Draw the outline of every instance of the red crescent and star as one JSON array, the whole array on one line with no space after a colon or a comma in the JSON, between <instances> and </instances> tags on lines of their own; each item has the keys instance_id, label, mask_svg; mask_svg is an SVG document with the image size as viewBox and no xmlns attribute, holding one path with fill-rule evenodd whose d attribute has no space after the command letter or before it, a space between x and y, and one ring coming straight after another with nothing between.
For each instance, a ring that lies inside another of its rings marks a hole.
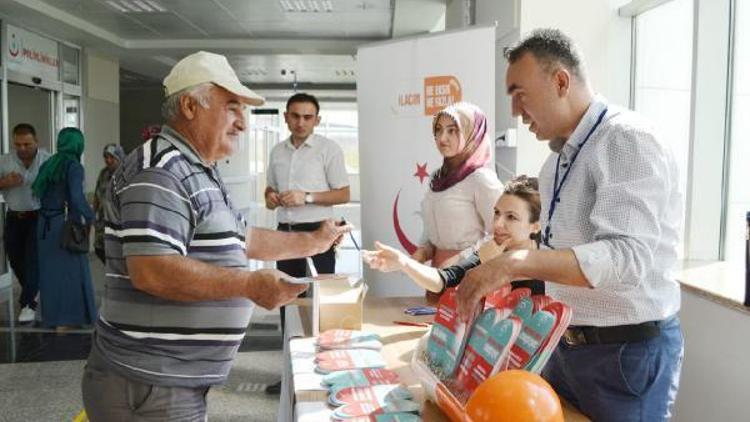
<instances>
[{"instance_id":1,"label":"red crescent and star","mask_svg":"<svg viewBox=\"0 0 750 422\"><path fill-rule=\"evenodd\" d=\"M402 229L400 225L398 214L398 203L401 190L400 188L393 203L393 223L397 238L402 247L410 254L417 250L417 245L410 241ZM427 164L426 162L422 164L416 163L416 171L412 176L419 178L420 184L424 184L424 179L429 176L427 169Z\"/></svg>"}]
</instances>

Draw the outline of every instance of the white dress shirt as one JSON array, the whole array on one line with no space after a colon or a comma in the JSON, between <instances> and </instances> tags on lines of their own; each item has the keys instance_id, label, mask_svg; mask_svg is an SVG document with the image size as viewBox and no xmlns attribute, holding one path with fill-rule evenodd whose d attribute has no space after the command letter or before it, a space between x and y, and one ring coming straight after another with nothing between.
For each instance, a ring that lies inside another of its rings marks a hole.
<instances>
[{"instance_id":1,"label":"white dress shirt","mask_svg":"<svg viewBox=\"0 0 750 422\"><path fill-rule=\"evenodd\" d=\"M427 191L421 205L421 210L424 223L424 232L422 238L422 245L427 241L439 249L463 251L473 247L489 233L493 232L494 205L502 193L503 186L492 169L484 167L476 170L461 181L441 192Z\"/></svg>"},{"instance_id":2,"label":"white dress shirt","mask_svg":"<svg viewBox=\"0 0 750 422\"><path fill-rule=\"evenodd\" d=\"M298 190L309 193L322 192L343 188L349 185L343 152L340 146L334 141L319 135L312 134L296 149L293 144L291 137L274 146L271 152L267 174L267 185L278 192L292 190ZM295 207L278 207L278 222L283 223L302 223L317 222L333 217L332 206L312 204L307 204Z\"/></svg>"},{"instance_id":3,"label":"white dress shirt","mask_svg":"<svg viewBox=\"0 0 750 422\"><path fill-rule=\"evenodd\" d=\"M645 122L634 112L607 104L605 99L597 97L559 153L552 153L544 164L539 177L542 206L541 218L542 230L549 224L551 233L550 246L556 249L572 248L583 273L593 288L572 287L546 282L547 294L573 307L572 325L611 326L666 319L680 309L680 289L673 272L676 261L682 203L678 183L678 170L672 153L654 134ZM550 225L548 216L559 154L560 158L559 178L561 179L578 147L605 108L609 108L602 122L579 153L562 190Z\"/></svg>"},{"instance_id":4,"label":"white dress shirt","mask_svg":"<svg viewBox=\"0 0 750 422\"><path fill-rule=\"evenodd\" d=\"M0 177L3 177L10 173L14 172L19 174L23 177L23 181L22 185L0 190L7 205L9 210L18 211L27 211L38 210L40 207L40 200L33 195L31 187L37 176L40 167L51 155L45 150L39 148L29 168L27 169L14 150L0 157Z\"/></svg>"}]
</instances>

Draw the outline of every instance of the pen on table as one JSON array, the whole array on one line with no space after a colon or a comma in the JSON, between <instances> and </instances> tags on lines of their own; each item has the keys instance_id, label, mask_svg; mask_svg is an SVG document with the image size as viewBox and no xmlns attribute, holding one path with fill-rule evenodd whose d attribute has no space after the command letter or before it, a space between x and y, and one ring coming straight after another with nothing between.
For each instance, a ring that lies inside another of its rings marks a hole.
<instances>
[{"instance_id":1,"label":"pen on table","mask_svg":"<svg viewBox=\"0 0 750 422\"><path fill-rule=\"evenodd\" d=\"M393 323L397 325L407 326L424 327L430 327L431 323L423 322L414 322L406 321L394 320Z\"/></svg>"}]
</instances>

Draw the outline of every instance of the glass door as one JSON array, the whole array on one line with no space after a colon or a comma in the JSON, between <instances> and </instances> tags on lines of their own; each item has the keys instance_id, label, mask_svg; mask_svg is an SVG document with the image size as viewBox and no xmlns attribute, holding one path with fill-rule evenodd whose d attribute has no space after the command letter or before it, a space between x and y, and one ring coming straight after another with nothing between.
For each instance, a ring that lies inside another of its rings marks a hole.
<instances>
[{"instance_id":1,"label":"glass door","mask_svg":"<svg viewBox=\"0 0 750 422\"><path fill-rule=\"evenodd\" d=\"M33 125L36 131L39 147L45 149L50 152L54 152L56 129L55 125L54 102L53 92L49 90L8 82L8 123L9 133L12 140L12 128L19 123L27 123Z\"/></svg>"}]
</instances>

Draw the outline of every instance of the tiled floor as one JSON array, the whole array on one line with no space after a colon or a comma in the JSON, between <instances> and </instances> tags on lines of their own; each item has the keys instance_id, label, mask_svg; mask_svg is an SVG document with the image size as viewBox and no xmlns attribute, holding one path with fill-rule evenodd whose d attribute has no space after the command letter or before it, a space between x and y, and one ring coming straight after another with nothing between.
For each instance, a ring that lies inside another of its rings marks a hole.
<instances>
[{"instance_id":1,"label":"tiled floor","mask_svg":"<svg viewBox=\"0 0 750 422\"><path fill-rule=\"evenodd\" d=\"M29 324L17 326L15 337L15 362L12 358L7 317L7 304L0 304L0 410L0 422L33 421L70 421L82 410L80 387L80 380L83 368L91 343L91 330L79 330L62 334L47 329L35 328ZM259 310L253 318L254 323L241 347L226 385L212 388L208 397L210 421L272 421L276 419L278 397L264 394L265 386L279 380L281 371L281 340L278 328L274 323L277 319L276 313ZM97 299L100 294L104 270L99 262L94 257L90 261Z\"/></svg>"},{"instance_id":2,"label":"tiled floor","mask_svg":"<svg viewBox=\"0 0 750 422\"><path fill-rule=\"evenodd\" d=\"M83 360L5 364L0 365L0 422L41 421L70 421L82 410L80 387L80 380L84 364ZM280 354L276 351L239 352L227 384L212 388L208 397L209 421L272 421L276 419L278 401L276 397L268 396L264 393L265 386L278 380L281 368Z\"/></svg>"}]
</instances>

